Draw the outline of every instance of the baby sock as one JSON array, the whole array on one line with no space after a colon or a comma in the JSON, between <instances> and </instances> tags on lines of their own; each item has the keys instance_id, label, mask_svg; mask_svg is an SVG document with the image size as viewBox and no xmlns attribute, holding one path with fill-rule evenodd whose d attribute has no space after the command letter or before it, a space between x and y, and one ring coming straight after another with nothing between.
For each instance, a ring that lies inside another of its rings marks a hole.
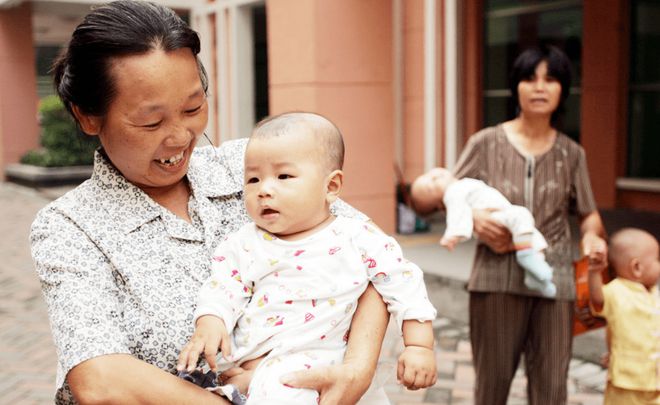
<instances>
[{"instance_id":1,"label":"baby sock","mask_svg":"<svg viewBox=\"0 0 660 405\"><path fill-rule=\"evenodd\" d=\"M556 287L552 281L553 270L546 261L543 254L532 249L524 249L516 252L516 257L517 261L525 270L525 277L524 282L527 287L541 292L544 296L551 297L556 296Z\"/></svg>"}]
</instances>

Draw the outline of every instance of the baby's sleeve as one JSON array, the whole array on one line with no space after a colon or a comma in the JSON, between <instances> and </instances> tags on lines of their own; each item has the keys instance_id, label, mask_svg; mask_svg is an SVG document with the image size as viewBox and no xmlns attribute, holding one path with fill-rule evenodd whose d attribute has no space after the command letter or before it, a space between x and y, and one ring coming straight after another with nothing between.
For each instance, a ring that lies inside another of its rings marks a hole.
<instances>
[{"instance_id":1,"label":"baby's sleeve","mask_svg":"<svg viewBox=\"0 0 660 405\"><path fill-rule=\"evenodd\" d=\"M368 224L364 224L355 239L358 248L369 279L387 304L388 310L395 319L400 330L404 320L430 321L435 319L437 312L429 300L421 269L416 265L404 258L400 247L396 241Z\"/></svg>"},{"instance_id":2,"label":"baby's sleeve","mask_svg":"<svg viewBox=\"0 0 660 405\"><path fill-rule=\"evenodd\" d=\"M194 313L194 321L204 315L213 315L223 319L228 331L233 330L238 319L242 314L245 306L252 295L252 283L243 280L241 269L241 247L235 234L220 244L213 254L211 275L202 286L199 293L196 309Z\"/></svg>"},{"instance_id":3,"label":"baby's sleeve","mask_svg":"<svg viewBox=\"0 0 660 405\"><path fill-rule=\"evenodd\" d=\"M458 182L451 186L447 192L443 201L446 209L446 228L444 236L449 237L457 236L464 240L470 239L473 232L473 215L471 206L467 202L466 194L467 192L463 186L464 182Z\"/></svg>"}]
</instances>

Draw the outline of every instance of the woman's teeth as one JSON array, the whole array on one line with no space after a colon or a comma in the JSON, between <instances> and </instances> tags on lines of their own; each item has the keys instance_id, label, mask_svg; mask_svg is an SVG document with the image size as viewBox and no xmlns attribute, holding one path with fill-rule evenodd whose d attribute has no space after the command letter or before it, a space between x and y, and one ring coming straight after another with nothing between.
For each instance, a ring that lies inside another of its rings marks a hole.
<instances>
[{"instance_id":1,"label":"woman's teeth","mask_svg":"<svg viewBox=\"0 0 660 405\"><path fill-rule=\"evenodd\" d=\"M184 151L183 151L178 154L167 159L159 159L159 163L166 165L174 165L178 163L183 159L184 155Z\"/></svg>"}]
</instances>

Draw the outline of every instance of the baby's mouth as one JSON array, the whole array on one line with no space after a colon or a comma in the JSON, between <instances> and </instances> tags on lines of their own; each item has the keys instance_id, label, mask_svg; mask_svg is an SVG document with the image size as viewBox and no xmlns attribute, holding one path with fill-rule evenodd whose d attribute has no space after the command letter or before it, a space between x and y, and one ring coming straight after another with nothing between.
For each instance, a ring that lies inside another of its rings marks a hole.
<instances>
[{"instance_id":1,"label":"baby's mouth","mask_svg":"<svg viewBox=\"0 0 660 405\"><path fill-rule=\"evenodd\" d=\"M271 208L266 208L262 210L261 214L265 216L266 215L270 215L277 214L280 212Z\"/></svg>"}]
</instances>

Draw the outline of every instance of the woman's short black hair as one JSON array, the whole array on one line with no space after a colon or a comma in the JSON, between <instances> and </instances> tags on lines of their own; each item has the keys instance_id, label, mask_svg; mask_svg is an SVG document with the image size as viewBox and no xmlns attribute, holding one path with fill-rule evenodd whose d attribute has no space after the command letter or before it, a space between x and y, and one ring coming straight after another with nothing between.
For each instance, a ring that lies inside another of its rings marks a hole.
<instances>
[{"instance_id":1,"label":"woman's short black hair","mask_svg":"<svg viewBox=\"0 0 660 405\"><path fill-rule=\"evenodd\" d=\"M197 33L169 8L151 2L130 0L119 0L94 8L75 29L68 45L54 62L53 69L55 89L70 113L74 104L84 113L96 116L104 116L115 95L115 84L110 72L112 58L136 54L143 54L156 49L171 51L188 47L195 56L200 53L200 41ZM207 89L207 75L198 58L200 76L205 92Z\"/></svg>"},{"instance_id":2,"label":"woman's short black hair","mask_svg":"<svg viewBox=\"0 0 660 405\"><path fill-rule=\"evenodd\" d=\"M530 48L522 52L515 60L510 76L510 88L517 115L520 111L519 98L517 89L520 82L530 78L534 75L537 67L542 61L546 61L548 66L548 74L558 80L561 85L561 95L558 107L553 113L551 119L552 124L556 124L560 116L564 110L564 104L569 94L571 82L571 65L569 60L565 53L555 46L546 45Z\"/></svg>"}]
</instances>

